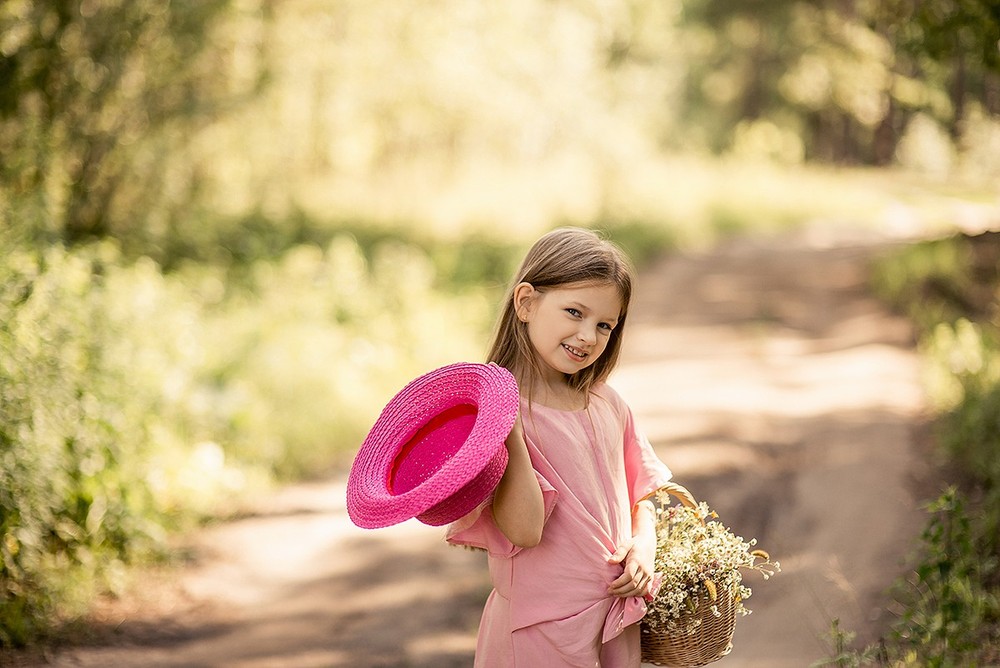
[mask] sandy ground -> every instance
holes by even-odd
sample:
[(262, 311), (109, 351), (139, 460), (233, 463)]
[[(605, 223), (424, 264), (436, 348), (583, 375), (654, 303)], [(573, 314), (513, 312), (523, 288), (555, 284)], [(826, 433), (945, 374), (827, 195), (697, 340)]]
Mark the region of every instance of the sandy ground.
[[(910, 328), (873, 299), (866, 290), (866, 262), (886, 244), (879, 238), (801, 234), (791, 237), (737, 241), (705, 253), (665, 258), (642, 274), (624, 360), (613, 380), (677, 480), (718, 510), (723, 522), (745, 537), (755, 537), (782, 565), (783, 573), (766, 583), (751, 573), (753, 614), (738, 621), (732, 654), (715, 664), (721, 668), (802, 668), (830, 654), (822, 638), (834, 618), (866, 640), (876, 639), (887, 623), (885, 590), (900, 571), (925, 521), (918, 508), (928, 473), (923, 463), (923, 404)], [(49, 649), (38, 661), (20, 659), (16, 665), (261, 668), (378, 667), (443, 668), (471, 666), (480, 609), (490, 589), (483, 555), (443, 544), (441, 530), (410, 521), (389, 529), (366, 531), (353, 527), (345, 514), (343, 480), (291, 487), (261, 502), (258, 514), (210, 528), (190, 537), (192, 563), (180, 573), (152, 576), (143, 595), (105, 610), (106, 624), (90, 645)]]

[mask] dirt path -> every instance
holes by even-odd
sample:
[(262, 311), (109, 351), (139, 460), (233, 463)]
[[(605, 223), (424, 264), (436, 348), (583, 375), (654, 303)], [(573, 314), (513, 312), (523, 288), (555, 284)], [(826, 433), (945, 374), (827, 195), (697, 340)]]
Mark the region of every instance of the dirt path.
[[(706, 254), (666, 258), (642, 276), (625, 358), (614, 381), (678, 480), (711, 504), (738, 534), (755, 537), (783, 564), (783, 574), (766, 583), (751, 577), (753, 615), (738, 621), (734, 653), (714, 665), (721, 667), (802, 668), (828, 653), (819, 638), (834, 617), (869, 639), (878, 634), (886, 601), (883, 594), (923, 524), (913, 488), (922, 475), (918, 444), (922, 403), (908, 325), (887, 313), (865, 290), (865, 265), (879, 243), (867, 238), (819, 244), (805, 233), (794, 238), (736, 242)], [(478, 617), (489, 588), (484, 559), (479, 554), (443, 545), (440, 531), (411, 521), (390, 529), (363, 532), (345, 516), (343, 481), (293, 487), (262, 503), (259, 515), (203, 531), (192, 540), (196, 561), (172, 583), (152, 582), (146, 600), (124, 603), (107, 613), (110, 643), (51, 652), (47, 666), (161, 666), (257, 668), (382, 667), (445, 668), (471, 665)]]
[(738, 621), (733, 654), (715, 664), (722, 667), (800, 668), (831, 654), (822, 639), (834, 617), (866, 641), (876, 640), (885, 623), (886, 590), (923, 526), (916, 486), (927, 477), (920, 455), (922, 397), (909, 324), (889, 314), (866, 290), (868, 259), (884, 245), (876, 239), (830, 239), (803, 234), (795, 238), (737, 242), (703, 256), (670, 258), (644, 277), (637, 305), (638, 321), (627, 362), (617, 380), (650, 437), (679, 480), (718, 511), (723, 521), (744, 537), (754, 536), (782, 565), (782, 574), (767, 582), (747, 577), (755, 592), (747, 604), (755, 613)]

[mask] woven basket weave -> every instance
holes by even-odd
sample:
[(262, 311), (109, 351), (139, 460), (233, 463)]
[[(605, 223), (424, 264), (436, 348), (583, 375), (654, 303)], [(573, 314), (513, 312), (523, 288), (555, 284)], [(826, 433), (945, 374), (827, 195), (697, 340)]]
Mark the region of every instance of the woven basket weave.
[[(702, 588), (694, 603), (693, 610), (685, 610), (677, 621), (677, 629), (672, 631), (653, 631), (644, 619), (641, 625), (641, 653), (643, 662), (675, 668), (692, 668), (706, 665), (723, 657), (731, 651), (736, 617), (736, 592), (732, 589), (717, 592), (716, 600), (712, 601), (707, 589)], [(661, 489), (675, 496), (686, 506), (693, 507), (697, 505), (692, 495), (682, 486), (669, 483)], [(687, 631), (695, 620), (701, 620), (691, 633)], [(713, 604), (720, 615), (715, 616)]]
[[(697, 597), (695, 612), (684, 612), (678, 622), (679, 629), (672, 632), (653, 632), (644, 621), (641, 628), (642, 661), (656, 665), (680, 668), (703, 666), (720, 659), (731, 651), (736, 615), (734, 592), (719, 592), (715, 604), (720, 614), (717, 618), (711, 608), (713, 604), (706, 591)], [(693, 619), (700, 619), (701, 623), (691, 634), (684, 630)]]

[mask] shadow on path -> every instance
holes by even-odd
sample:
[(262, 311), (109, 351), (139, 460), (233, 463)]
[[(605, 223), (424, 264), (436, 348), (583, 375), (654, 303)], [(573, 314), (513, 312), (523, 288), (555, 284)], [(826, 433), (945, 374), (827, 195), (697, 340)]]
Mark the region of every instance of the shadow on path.
[(871, 296), (867, 284), (871, 259), (888, 247), (877, 239), (822, 244), (803, 236), (735, 241), (706, 254), (667, 258), (642, 277), (629, 350), (615, 381), (677, 480), (720, 513), (721, 520), (741, 536), (753, 537), (781, 563), (783, 572), (768, 582), (750, 573), (752, 615), (738, 621), (733, 653), (718, 666), (802, 667), (832, 653), (822, 638), (836, 617), (863, 642), (876, 641), (886, 626), (887, 589), (900, 572), (925, 519), (917, 507), (928, 472), (921, 460), (920, 444), (924, 441), (923, 402), (911, 327)]

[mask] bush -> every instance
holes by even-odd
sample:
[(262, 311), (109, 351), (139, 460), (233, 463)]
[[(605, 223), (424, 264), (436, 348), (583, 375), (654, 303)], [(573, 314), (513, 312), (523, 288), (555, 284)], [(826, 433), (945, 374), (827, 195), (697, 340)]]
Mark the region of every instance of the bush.
[(1000, 595), (987, 584), (997, 574), (998, 558), (995, 552), (982, 552), (981, 524), (966, 508), (965, 501), (955, 488), (951, 488), (927, 506), (932, 518), (922, 536), (923, 557), (909, 578), (897, 585), (898, 596), (904, 611), (895, 628), (896, 644), (894, 653), (906, 659), (907, 665), (946, 666), (973, 666), (985, 659), (984, 653), (997, 639), (997, 625), (1000, 620)]
[(284, 477), (310, 476), (325, 472), (352, 454), (380, 409), (404, 383), (424, 371), (451, 361), (482, 359), (493, 305), (482, 289), (470, 288), (455, 294), (442, 293), (434, 287), (438, 274), (427, 253), (407, 244), (384, 242), (373, 249), (370, 263), (357, 243), (347, 235), (335, 238), (325, 250), (313, 245), (296, 246), (276, 262), (253, 265), (247, 291), (213, 309), (205, 319), (210, 354), (205, 366), (206, 377), (211, 379), (210, 412), (218, 422), (215, 431), (228, 452), (242, 460), (262, 465)]
[(444, 362), (481, 359), (494, 303), (485, 289), (473, 287), (444, 294), (436, 288), (439, 274), (427, 253), (409, 244), (385, 242), (370, 247), (370, 262), (352, 237), (341, 234), (326, 247), (296, 245), (275, 261), (250, 264), (243, 284), (228, 284), (226, 268), (194, 265), (166, 274), (148, 258), (127, 264), (114, 244), (103, 243), (69, 251), (57, 246), (37, 253), (17, 249), (0, 258), (0, 525), (0, 646), (23, 644), (44, 634), (53, 622), (78, 615), (97, 591), (117, 589), (126, 564), (163, 555), (166, 533), (203, 517), (238, 510), (239, 500), (277, 477), (317, 476), (347, 463), (379, 410), (406, 381)]
[(940, 323), (954, 323), (963, 318), (976, 322), (992, 322), (993, 329), (1000, 323), (997, 298), (1000, 290), (1000, 232), (986, 232), (974, 236), (956, 235), (907, 246), (879, 262), (874, 266), (873, 287), (878, 294), (897, 309), (909, 316), (924, 334), (928, 334)]
[(939, 414), (935, 426), (936, 440), (956, 483), (927, 507), (932, 516), (923, 534), (918, 558), (910, 576), (898, 582), (895, 591), (902, 611), (892, 639), (881, 651), (873, 653), (871, 648), (853, 655), (838, 654), (839, 666), (847, 659), (877, 656), (879, 665), (910, 666), (959, 666), (992, 665), (999, 658), (995, 649), (1000, 636), (1000, 466), (996, 457), (997, 435), (1000, 431), (1000, 339), (997, 297), (1000, 280), (1000, 235), (989, 233), (973, 237), (959, 236), (911, 245), (880, 261), (875, 270), (875, 289), (913, 319), (918, 327), (931, 397)]
[(94, 586), (110, 586), (122, 563), (154, 547), (165, 523), (144, 480), (147, 473), (146, 459), (157, 444), (157, 427), (173, 413), (162, 388), (185, 383), (195, 355), (187, 325), (192, 315), (171, 299), (156, 268), (143, 263), (127, 269), (115, 266), (116, 251), (108, 244), (73, 253), (54, 247), (42, 253), (13, 252), (3, 259), (0, 281), (0, 448), (0, 555), (0, 644), (22, 643), (38, 630), (39, 619), (72, 611), (74, 598), (87, 599), (89, 575), (97, 577)]

